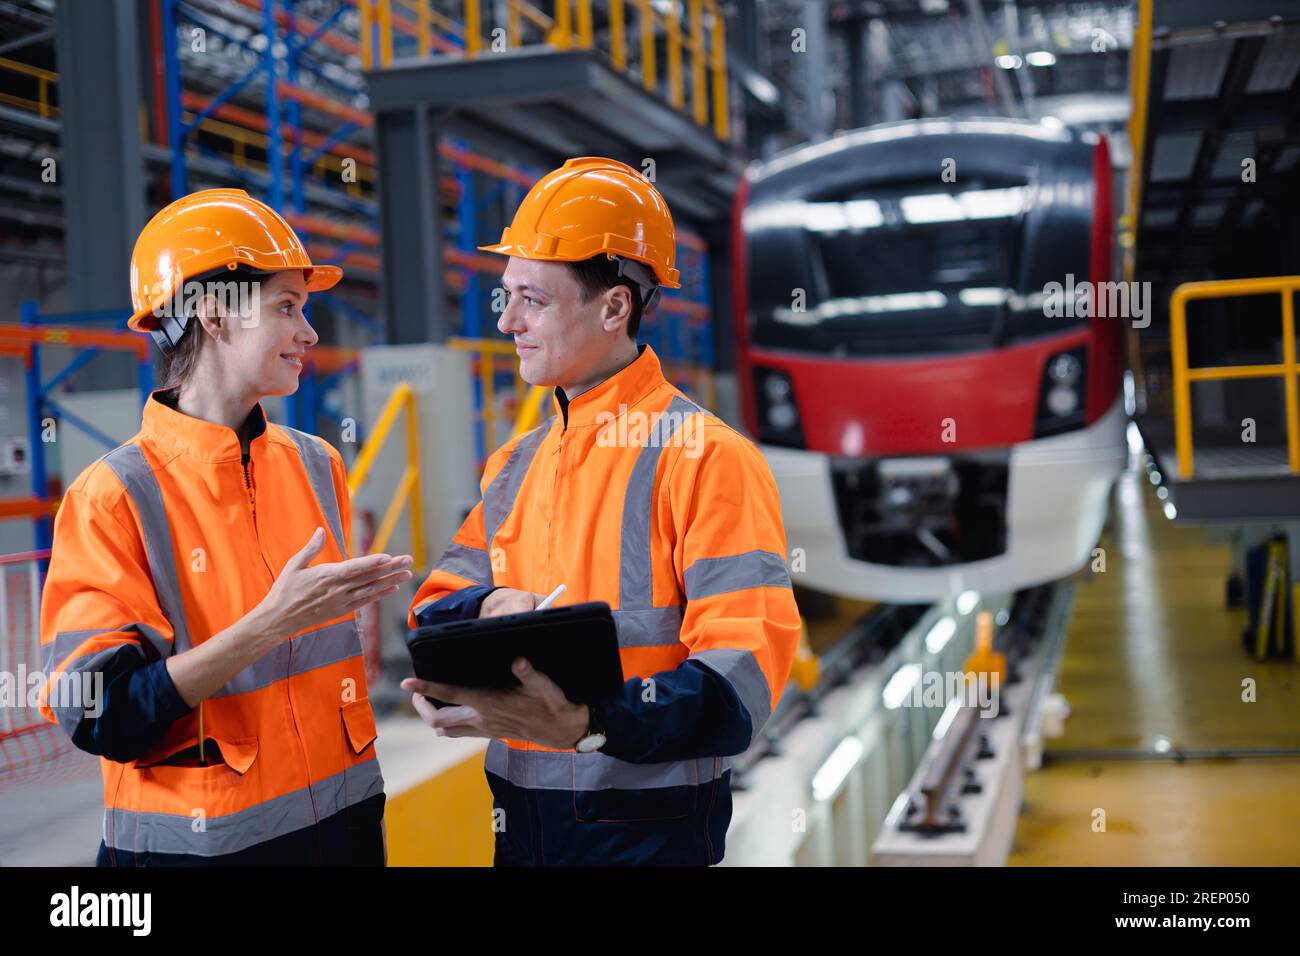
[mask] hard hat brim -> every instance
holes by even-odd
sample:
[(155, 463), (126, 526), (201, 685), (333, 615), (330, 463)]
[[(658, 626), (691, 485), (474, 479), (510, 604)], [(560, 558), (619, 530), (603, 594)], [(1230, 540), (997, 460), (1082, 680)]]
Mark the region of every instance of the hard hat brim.
[[(586, 255), (565, 255), (561, 253), (555, 253), (543, 255), (525, 249), (514, 243), (501, 243), (475, 247), (480, 251), (493, 253), (536, 261), (571, 262), (584, 261), (591, 257)], [(653, 263), (643, 263), (654, 272), (661, 287), (672, 289), (682, 288), (680, 281), (663, 279), (654, 268)], [(612, 257), (616, 254), (606, 253)]]
[[(291, 271), (300, 268), (307, 273), (306, 286), (308, 292), (326, 291), (334, 287), (342, 278), (344, 273), (342, 267), (331, 265), (315, 265), (308, 267), (297, 267), (264, 269), (268, 272), (281, 271)], [(129, 331), (148, 332), (158, 328), (158, 319), (152, 314), (161, 299), (132, 315), (127, 324)]]

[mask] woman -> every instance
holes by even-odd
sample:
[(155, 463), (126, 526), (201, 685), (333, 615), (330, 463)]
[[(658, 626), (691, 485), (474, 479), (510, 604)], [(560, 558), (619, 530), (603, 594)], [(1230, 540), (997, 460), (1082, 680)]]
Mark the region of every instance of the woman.
[[(69, 488), (58, 512), (42, 607), (42, 640), (51, 653), (41, 708), (80, 748), (102, 756), (105, 814), (99, 865), (383, 864), (383, 795), (354, 611), (397, 590), (411, 576), (409, 556), (375, 555), (348, 560), (350, 506), (341, 456), (325, 441), (267, 422), (260, 399), (296, 392), (305, 354), (318, 338), (302, 313), (309, 292), (331, 288), (342, 276), (338, 267), (313, 265), (294, 231), (274, 210), (238, 189), (211, 189), (192, 194), (161, 210), (140, 234), (131, 263), (134, 330), (150, 332), (169, 359), (168, 382), (145, 403), (141, 432), (83, 472)], [(92, 689), (91, 704), (59, 691), (73, 681)]]

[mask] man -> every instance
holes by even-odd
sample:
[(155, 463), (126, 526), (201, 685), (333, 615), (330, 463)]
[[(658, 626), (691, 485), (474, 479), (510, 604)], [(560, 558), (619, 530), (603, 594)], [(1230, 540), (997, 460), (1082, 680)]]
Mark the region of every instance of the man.
[[(514, 337), (524, 380), (554, 387), (554, 414), (538, 428), (507, 443), (487, 460), (478, 502), (413, 600), (409, 624), (527, 611), (561, 582), (568, 588), (560, 603), (605, 601), (614, 611), (626, 684), (620, 692), (590, 707), (569, 702), (555, 684), (522, 659), (513, 666), (521, 687), (504, 691), (457, 688), (411, 679), (403, 681), (422, 717), (442, 735), (491, 737), (485, 764), (494, 798), (497, 864), (713, 864), (721, 860), (731, 811), (729, 756), (745, 751), (777, 703), (792, 663), (801, 625), (784, 559), (786, 545), (775, 483), (754, 445), (666, 382), (654, 351), (635, 342), (641, 316), (658, 301), (661, 286), (679, 288), (673, 221), (663, 198), (636, 170), (610, 159), (572, 159), (533, 186), (499, 244), (481, 249), (510, 256), (502, 281), (509, 298), (498, 327)], [(453, 705), (435, 710), (425, 693)]]

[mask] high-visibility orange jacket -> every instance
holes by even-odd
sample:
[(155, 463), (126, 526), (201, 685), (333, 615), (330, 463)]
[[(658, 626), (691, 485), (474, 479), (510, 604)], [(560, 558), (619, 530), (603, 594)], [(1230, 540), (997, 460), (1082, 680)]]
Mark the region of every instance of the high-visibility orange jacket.
[[(351, 510), (340, 453), (318, 438), (267, 422), (260, 405), (252, 412), (247, 456), (235, 430), (179, 413), (154, 394), (145, 405), (141, 432), (85, 470), (69, 488), (56, 517), (52, 553), (41, 607), (41, 636), (51, 661), (41, 709), (81, 745), (89, 713), (59, 685), (133, 656), (175, 692), (161, 661), (200, 644), (233, 624), (263, 600), (288, 559), (302, 548), (317, 527), (327, 528), (326, 544), (312, 564), (346, 559)], [(356, 824), (362, 804), (382, 815), (383, 785), (375, 753), (376, 724), (369, 704), (355, 617), (349, 615), (295, 635), (245, 669), (202, 705), (205, 756), (220, 752), (220, 760), (201, 767), (191, 758), (199, 739), (199, 711), (183, 705), (158, 726), (144, 729), (133, 759), (102, 759), (105, 814), (101, 858), (114, 862), (329, 862), (340, 857), (322, 849), (322, 831), (342, 833), (349, 816)], [(108, 714), (123, 706), (114, 683), (96, 709)], [(268, 846), (285, 853), (265, 861)]]
[(608, 740), (601, 752), (554, 751), (522, 740), (491, 741), (485, 762), (497, 810), (505, 810), (504, 827), (497, 826), (497, 859), (506, 863), (713, 863), (720, 860), (731, 807), (729, 757), (746, 749), (778, 702), (795, 654), (801, 624), (789, 581), (779, 499), (769, 468), (753, 444), (667, 383), (653, 350), (644, 346), (637, 360), (607, 380), (568, 402), (557, 392), (554, 417), (491, 454), (481, 481), (482, 499), (472, 510), (412, 603), (411, 626), (464, 589), (503, 586), (547, 594), (562, 582), (568, 587), (558, 604), (605, 601), (614, 611), (626, 684), (623, 693), (595, 706)]

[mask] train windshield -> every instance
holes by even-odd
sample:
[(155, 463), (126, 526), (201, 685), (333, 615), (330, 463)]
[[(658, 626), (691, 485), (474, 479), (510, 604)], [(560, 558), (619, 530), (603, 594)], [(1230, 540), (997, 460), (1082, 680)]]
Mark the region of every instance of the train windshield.
[[(1088, 277), (1087, 237), (1075, 228), (1030, 238), (1030, 211), (1042, 194), (1030, 182), (986, 179), (940, 185), (938, 176), (922, 182), (897, 183), (813, 200), (778, 201), (749, 207), (743, 220), (750, 252), (750, 282), (754, 345), (849, 355), (984, 349), (1079, 324), (1080, 318), (1049, 315), (1044, 306), (1044, 283), (1074, 272), (1080, 280)], [(1039, 216), (1036, 222), (1049, 227), (1052, 219)]]

